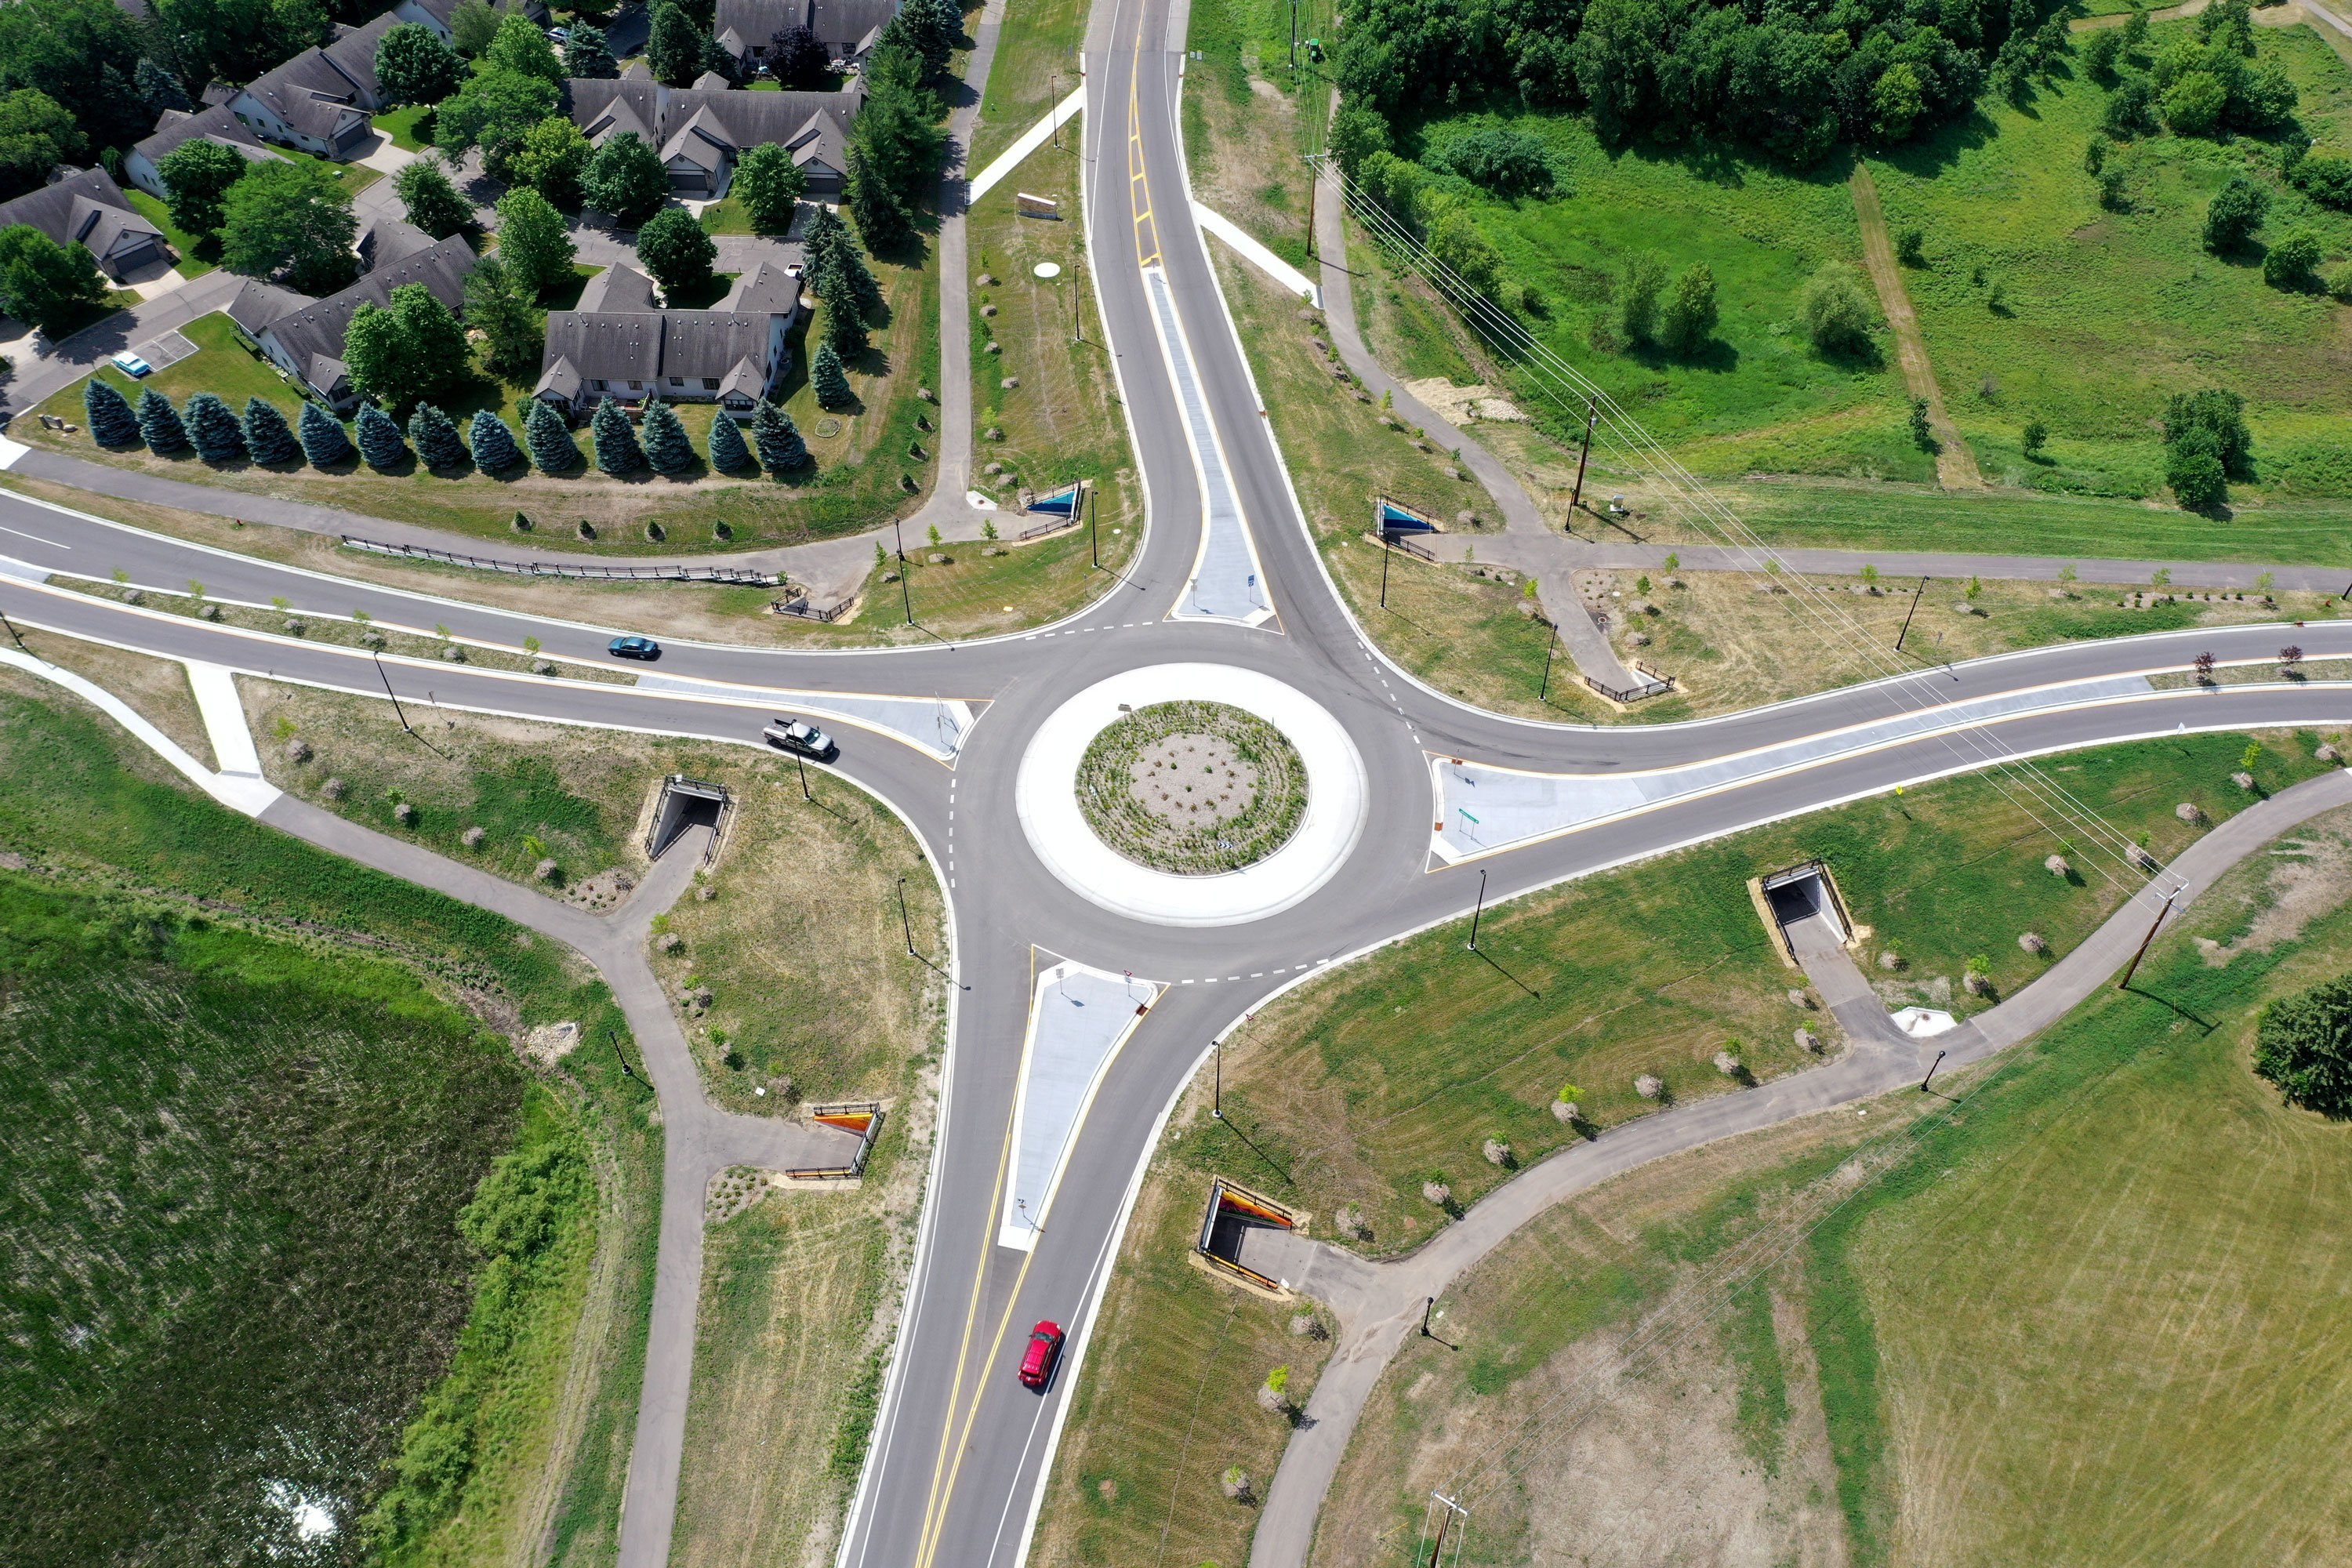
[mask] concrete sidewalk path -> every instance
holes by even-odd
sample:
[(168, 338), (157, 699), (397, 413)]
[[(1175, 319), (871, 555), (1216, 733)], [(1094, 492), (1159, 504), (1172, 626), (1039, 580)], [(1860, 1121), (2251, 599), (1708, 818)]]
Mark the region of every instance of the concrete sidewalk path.
[(2254, 804), (2206, 834), (2085, 940), (2019, 993), (1925, 1046), (1896, 1038), (1864, 1042), (1826, 1066), (1636, 1120), (1556, 1152), (1496, 1190), (1410, 1258), (1376, 1265), (1297, 1235), (1268, 1236), (1258, 1266), (1321, 1299), (1340, 1320), (1339, 1338), (1266, 1495), (1249, 1560), (1251, 1568), (1299, 1568), (1307, 1559), (1321, 1506), (1362, 1410), (1390, 1360), (1419, 1323), (1423, 1308), (1524, 1226), (1559, 1203), (1650, 1162), (1802, 1116), (1845, 1106), (1916, 1084), (1939, 1049), (1951, 1068), (1987, 1058), (2043, 1031), (2106, 983), (2136, 952), (2169, 889), (2183, 910), (2231, 868), (2311, 817), (2352, 804), (2352, 772), (2338, 769)]

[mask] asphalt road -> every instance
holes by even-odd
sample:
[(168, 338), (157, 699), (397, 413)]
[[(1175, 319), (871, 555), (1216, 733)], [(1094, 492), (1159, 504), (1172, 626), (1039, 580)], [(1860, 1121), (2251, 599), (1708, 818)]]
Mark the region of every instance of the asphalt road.
[[(1085, 1336), (1157, 1126), (1216, 1035), (1280, 984), (1469, 907), (1483, 883), (1489, 901), (1673, 847), (2000, 758), (2186, 727), (2352, 723), (2352, 687), (2186, 690), (2141, 702), (2020, 715), (1989, 728), (1858, 751), (1454, 868), (1429, 868), (1429, 753), (1546, 771), (1610, 772), (1716, 758), (1948, 700), (2120, 673), (2184, 668), (2199, 650), (2256, 661), (2295, 639), (2314, 656), (2352, 653), (2352, 626), (2242, 628), (2063, 647), (1902, 677), (1719, 720), (1627, 730), (1535, 724), (1479, 713), (1428, 691), (1374, 654), (1331, 589), (1307, 536), (1189, 211), (1175, 103), (1181, 61), (1181, 0), (1102, 0), (1087, 47), (1088, 253), (1149, 496), (1150, 525), (1130, 574), (1060, 627), (984, 641), (868, 652), (783, 652), (672, 641), (657, 670), (757, 688), (959, 697), (984, 706), (953, 766), (864, 731), (848, 731), (837, 769), (900, 810), (949, 887), (956, 1005), (934, 1172), (896, 1362), (842, 1551), (851, 1568), (1009, 1563), (1022, 1556), (1070, 1390), (1085, 1373)], [(1348, 731), (1369, 770), (1370, 816), (1353, 853), (1327, 885), (1277, 918), (1237, 927), (1162, 927), (1110, 915), (1056, 881), (1015, 826), (1013, 776), (1035, 725), (1075, 691), (1119, 669), (1172, 661), (1232, 663), (1281, 679), (1322, 704)], [(200, 580), (209, 598), (373, 619), (512, 649), (535, 636), (548, 654), (602, 665), (614, 629), (539, 617), (277, 565), (0, 496), (0, 552), (34, 569), (0, 577), (0, 606), (37, 642), (41, 627), (368, 695), (381, 692), (375, 662), (344, 648), (121, 605), (29, 578), (47, 571), (177, 590)], [(1039, 1245), (1025, 1254), (994, 1245), (1033, 962), (1038, 951), (1170, 984), (1114, 1063), (1087, 1117)], [(1261, 627), (1168, 621), (1201, 543), (1202, 494), (1143, 289), (1146, 265), (1164, 268), (1278, 618)], [(666, 1182), (658, 1303), (621, 1557), (632, 1568), (665, 1563), (691, 1352), (700, 1181), (676, 1171)], [(770, 710), (710, 697), (387, 660), (383, 678), (428, 720), (435, 704), (754, 744)], [(1018, 1387), (1013, 1347), (1036, 1318), (1057, 1319), (1074, 1336), (1060, 1379), (1043, 1397)]]

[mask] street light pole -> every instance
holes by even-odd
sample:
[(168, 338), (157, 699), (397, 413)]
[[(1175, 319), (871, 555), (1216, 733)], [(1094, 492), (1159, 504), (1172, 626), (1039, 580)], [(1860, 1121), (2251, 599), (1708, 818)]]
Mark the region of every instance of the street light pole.
[(894, 517), (894, 537), (897, 546), (897, 558), (900, 567), (899, 577), (902, 588), (902, 595), (907, 625), (913, 625), (907, 559), (904, 553), (902, 522)]
[(1382, 548), (1382, 568), (1380, 604), (1381, 608), (1385, 609), (1385, 598), (1388, 583), (1390, 558), (1393, 552), (1392, 536), (1383, 528), (1379, 534)]
[(805, 802), (814, 802), (806, 776), (804, 758), (796, 751), (794, 757)]
[(30, 657), (29, 649), (24, 644), (20, 634), (14, 625), (13, 621), (8, 619), (4, 613), (0, 613), (0, 624), (5, 624), (7, 631), (20, 651)]
[(1483, 901), (1487, 872), (1481, 868), (1479, 890), (1474, 910), (1474, 920), (1467, 945), (1468, 950), (1476, 952), (1476, 937), (1483, 910)]
[(906, 879), (903, 875), (898, 879), (897, 887), (898, 902), (902, 918), (902, 926), (908, 955), (911, 957), (918, 956), (911, 936), (911, 927), (904, 894)]
[(380, 655), (372, 649), (371, 656), (388, 697), (394, 708), (396, 716), (403, 729), (414, 738), (419, 738), (405, 718), (404, 712), (382, 665)]
[(1550, 634), (1548, 640), (1543, 679), (1538, 696), (1539, 702), (1547, 700), (1549, 675), (1552, 664), (1558, 638), (1558, 628), (1556, 623), (1551, 626)]
[(1212, 1042), (1214, 1048), (1214, 1063), (1213, 1085), (1213, 1119), (1222, 1120), (1221, 1100), (1222, 1096), (1222, 1038)]
[(1095, 490), (1089, 485), (1085, 491), (1092, 554), (1092, 563), (1094, 570), (1100, 570), (1099, 551), (1098, 519), (1095, 503)]

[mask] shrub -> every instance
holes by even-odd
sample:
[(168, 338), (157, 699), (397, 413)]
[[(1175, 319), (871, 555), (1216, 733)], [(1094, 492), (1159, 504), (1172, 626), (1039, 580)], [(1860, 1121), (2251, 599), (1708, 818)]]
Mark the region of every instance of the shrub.
[(2255, 1072), (2279, 1086), (2288, 1101), (2333, 1118), (2352, 1117), (2352, 978), (2341, 978), (2268, 1004), (2259, 1016), (2253, 1061)]
[(2288, 174), (2289, 183), (2316, 204), (2340, 210), (2352, 210), (2352, 158), (2336, 154), (2309, 153), (2298, 160)]
[(1636, 255), (1628, 265), (1620, 308), (1620, 322), (1626, 339), (1635, 343), (1649, 342), (1656, 332), (1659, 300), (1665, 284), (1664, 261), (1653, 251)]
[(446, 413), (429, 403), (420, 403), (411, 415), (407, 433), (422, 465), (436, 471), (458, 468), (467, 462), (467, 454), (453, 422)]
[(1827, 353), (1854, 353), (1869, 347), (1873, 312), (1860, 279), (1852, 268), (1841, 263), (1827, 263), (1806, 283), (1799, 305), (1810, 338), (1816, 348)]
[(2108, 99), (2102, 122), (2105, 133), (2117, 140), (2131, 140), (2149, 134), (2156, 129), (2152, 87), (2147, 77), (2136, 73), (2123, 77)]
[(2266, 192), (2242, 175), (2232, 175), (2221, 192), (2210, 201), (2201, 236), (2206, 248), (2216, 254), (2225, 254), (2242, 247), (2250, 241), (2267, 213), (2269, 199)]
[(2251, 435), (2243, 416), (2244, 400), (2240, 395), (2224, 389), (2211, 388), (2173, 395), (2168, 402), (2162, 420), (2162, 437), (2168, 447), (2178, 446), (2198, 430), (2212, 437), (2214, 452), (2227, 475), (2245, 477), (2251, 454)]
[(257, 396), (249, 397), (243, 416), (243, 436), (253, 462), (266, 466), (290, 464), (298, 460), (302, 453), (282, 413), (274, 405)]
[(571, 471), (580, 462), (577, 449), (563, 418), (551, 404), (534, 398), (524, 420), (524, 432), (533, 464), (545, 473), (560, 474)]
[(363, 405), (356, 421), (357, 444), (362, 458), (378, 471), (386, 471), (397, 466), (407, 454), (408, 448), (397, 425), (380, 409), (372, 405)]
[(299, 439), (305, 456), (313, 466), (325, 467), (349, 458), (352, 452), (351, 440), (341, 422), (316, 405), (306, 403), (299, 419)]
[(716, 472), (735, 472), (750, 467), (752, 461), (751, 453), (736, 420), (722, 410), (713, 417), (707, 447), (709, 465)]
[(2226, 470), (2216, 441), (2210, 432), (2196, 428), (2167, 446), (2166, 483), (2172, 489), (2179, 505), (2188, 510), (2200, 510), (2220, 504), (2226, 497)]
[(1490, 124), (1442, 132), (1423, 152), (1420, 161), (1434, 172), (1456, 175), (1507, 199), (1524, 195), (1542, 195), (1550, 191), (1557, 175), (1549, 148), (1539, 138), (1508, 126)]
[(846, 376), (841, 358), (828, 340), (820, 344), (813, 358), (811, 375), (812, 384), (819, 405), (828, 409), (845, 408), (854, 402), (854, 394)]
[(151, 387), (142, 392), (137, 409), (137, 421), (142, 435), (150, 449), (160, 454), (185, 450), (189, 444), (188, 436), (178, 413), (162, 395)]
[[(645, 456), (654, 470), (668, 478), (688, 473), (694, 466), (694, 454), (690, 439), (673, 408), (657, 399), (649, 399), (644, 410), (642, 420), (642, 438)], [(725, 423), (723, 414), (718, 419)]]
[(140, 423), (128, 400), (110, 383), (93, 374), (85, 384), (84, 399), (86, 421), (93, 437), (102, 447), (125, 448), (140, 439)]
[(524, 458), (512, 432), (503, 421), (487, 408), (477, 410), (470, 422), (468, 433), (476, 466), (486, 472), (506, 471), (521, 464)]
[(2221, 79), (2209, 71), (2198, 70), (2183, 73), (2162, 96), (2161, 111), (2165, 125), (2178, 135), (2199, 136), (2210, 134), (2218, 129), (2229, 100), (2228, 91)]
[(2021, 448), (2029, 458), (2039, 458), (2045, 447), (2048, 437), (2047, 425), (2038, 417), (2028, 421), (2021, 433)]
[(625, 414), (608, 395), (601, 400), (590, 424), (597, 467), (611, 476), (632, 475), (645, 467), (645, 456)]
[(2080, 51), (2080, 57), (2087, 73), (2096, 80), (2106, 82), (2114, 79), (2116, 61), (2121, 52), (2123, 41), (2120, 31), (2113, 27), (2092, 33), (2084, 41)]
[(1924, 245), (1924, 230), (1915, 226), (1904, 228), (1897, 237), (1896, 247), (1898, 259), (1903, 265), (1916, 268), (1925, 266)]
[(1937, 444), (1930, 424), (1927, 401), (1922, 397), (1914, 397), (1907, 422), (1911, 437), (1916, 446), (1924, 452), (1933, 453), (1937, 450)]
[(756, 408), (751, 428), (761, 465), (772, 474), (780, 475), (800, 468), (810, 460), (806, 446), (790, 415), (778, 405), (763, 401)]
[(2297, 228), (2270, 246), (2264, 254), (2263, 268), (2264, 282), (2274, 289), (2298, 289), (2309, 287), (2313, 273), (2325, 255), (2318, 237), (2307, 228)]
[(1675, 289), (1661, 311), (1659, 335), (1664, 345), (1679, 353), (1693, 353), (1713, 335), (1718, 318), (1712, 271), (1705, 263), (1696, 263), (1676, 279)]

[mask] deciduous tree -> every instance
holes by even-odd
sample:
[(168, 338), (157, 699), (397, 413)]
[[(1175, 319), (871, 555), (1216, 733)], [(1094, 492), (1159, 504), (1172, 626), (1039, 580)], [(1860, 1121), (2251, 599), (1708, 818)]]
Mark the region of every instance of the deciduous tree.
[(682, 8), (667, 0), (663, 0), (654, 7), (646, 50), (646, 60), (656, 79), (670, 87), (688, 87), (702, 71), (705, 35)]
[(576, 208), (581, 200), (583, 177), (594, 151), (580, 129), (567, 117), (557, 113), (530, 127), (505, 161), (515, 189), (534, 188), (553, 205)]
[(404, 408), (467, 378), (471, 369), (464, 330), (451, 311), (423, 284), (405, 284), (392, 289), (386, 307), (362, 302), (353, 314), (346, 330), (343, 357), (355, 389), (394, 408)]
[(527, 16), (519, 12), (509, 12), (500, 18), (498, 28), (477, 66), (478, 72), (510, 71), (535, 78), (558, 88), (565, 79), (565, 68), (546, 34)]
[(2314, 270), (2324, 258), (2324, 245), (2316, 234), (2308, 228), (2296, 228), (2272, 244), (2265, 252), (2263, 269), (2265, 282), (2274, 289), (2299, 289), (2312, 286)]
[(230, 188), (225, 200), (221, 236), (223, 265), (230, 270), (262, 279), (280, 278), (297, 290), (321, 295), (342, 286), (352, 273), (352, 246), (356, 231), (349, 194), (314, 164), (273, 160), (252, 165)]
[(1818, 350), (1832, 353), (1857, 353), (1869, 348), (1874, 312), (1860, 278), (1852, 267), (1832, 261), (1821, 268), (1806, 284), (1799, 303), (1809, 337)]
[(1660, 300), (1667, 279), (1664, 260), (1655, 252), (1642, 252), (1630, 259), (1620, 301), (1620, 320), (1626, 338), (1636, 343), (1650, 342), (1656, 334)]
[(497, 203), (499, 245), (497, 254), (508, 270), (526, 285), (534, 299), (572, 276), (575, 247), (562, 217), (543, 194), (527, 187), (510, 191)]
[(706, 290), (711, 280), (716, 245), (692, 215), (681, 208), (669, 207), (654, 214), (637, 231), (636, 251), (648, 274), (659, 284), (667, 301)]
[(421, 157), (403, 167), (395, 177), (395, 191), (401, 196), (409, 223), (437, 239), (449, 237), (472, 225), (475, 216), (472, 203), (457, 191), (442, 164), (436, 159)]
[(158, 173), (166, 185), (164, 202), (175, 226), (201, 240), (214, 237), (225, 224), (225, 197), (251, 165), (236, 149), (199, 136), (185, 142), (157, 163)]
[(30, 225), (15, 225), (0, 230), (0, 309), (54, 338), (76, 323), (106, 296), (105, 283), (89, 251), (78, 244), (61, 246)]
[(1694, 353), (1711, 338), (1718, 320), (1712, 270), (1704, 263), (1697, 263), (1685, 269), (1676, 280), (1673, 292), (1664, 303), (1660, 319), (1660, 337), (1664, 345), (1681, 354)]
[(2210, 199), (2203, 226), (2203, 241), (2207, 250), (2224, 255), (2242, 247), (2251, 240), (2268, 212), (2268, 193), (2242, 174), (2231, 176), (2223, 188)]
[(537, 371), (544, 345), (544, 317), (533, 303), (534, 289), (496, 254), (479, 258), (464, 281), (465, 320), (467, 326), (484, 333), (484, 364), (493, 374), (513, 381)]
[(410, 104), (437, 104), (457, 90), (466, 74), (466, 61), (436, 30), (416, 23), (404, 23), (390, 29), (380, 40), (373, 58), (379, 90), (387, 109)]
[(556, 113), (559, 100), (558, 88), (541, 77), (515, 69), (484, 69), (478, 66), (477, 73), (437, 109), (435, 121), (435, 142), (454, 160), (478, 146), (483, 153), (485, 170), (504, 183), (516, 177), (512, 163), (534, 127)]
[(79, 158), (89, 143), (68, 110), (45, 90), (26, 87), (0, 95), (0, 200), (40, 187), (55, 167)]
[(780, 235), (789, 231), (807, 184), (805, 173), (793, 163), (789, 150), (777, 143), (763, 143), (747, 150), (738, 161), (730, 189), (740, 201), (756, 231)]
[(820, 89), (825, 84), (831, 66), (825, 48), (807, 27), (794, 23), (772, 34), (766, 60), (772, 76), (786, 90), (809, 90)]
[(609, 138), (594, 151), (581, 181), (585, 205), (609, 215), (625, 226), (636, 227), (659, 210), (668, 193), (667, 174), (657, 153), (633, 132), (623, 132)]
[(2352, 977), (2324, 984), (2267, 1005), (2258, 1018), (2253, 1061), (2255, 1072), (2278, 1085), (2290, 1102), (2339, 1120), (2352, 1115)]

